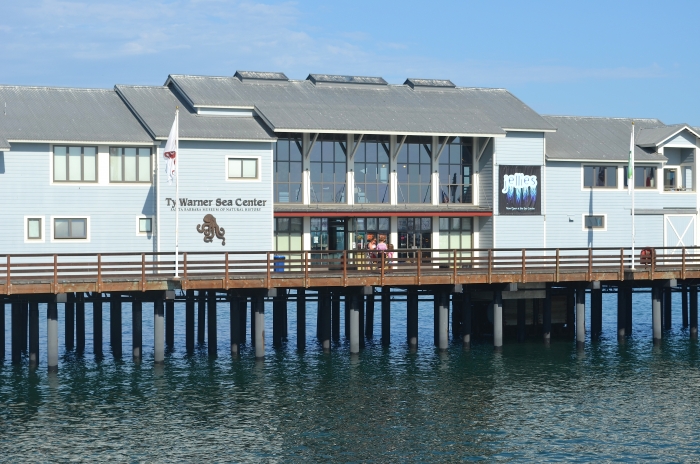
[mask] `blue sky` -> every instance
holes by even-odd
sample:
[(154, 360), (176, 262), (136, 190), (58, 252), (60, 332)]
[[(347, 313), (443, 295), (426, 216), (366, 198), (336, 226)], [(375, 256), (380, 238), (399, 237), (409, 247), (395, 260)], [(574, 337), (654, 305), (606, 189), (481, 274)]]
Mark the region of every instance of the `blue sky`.
[(326, 1), (130, 0), (39, 0), (27, 2), (4, 0), (0, 6), (0, 83), (7, 84), (111, 88), (116, 83), (162, 85), (170, 73), (231, 75), (237, 70), (284, 71), (290, 78), (303, 79), (310, 73), (322, 73), (381, 76), (391, 83), (402, 83), (407, 77), (446, 78), (461, 86), (506, 87), (539, 113), (631, 117), (656, 117), (667, 123), (686, 122), (700, 127), (700, 61), (696, 56), (700, 2), (686, 1), (499, 1)]

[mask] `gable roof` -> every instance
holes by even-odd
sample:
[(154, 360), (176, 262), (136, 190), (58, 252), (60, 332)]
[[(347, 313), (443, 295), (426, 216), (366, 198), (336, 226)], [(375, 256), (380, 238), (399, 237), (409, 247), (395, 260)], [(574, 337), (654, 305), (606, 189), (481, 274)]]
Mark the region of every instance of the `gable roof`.
[(656, 147), (665, 141), (683, 131), (687, 130), (697, 137), (700, 137), (699, 133), (687, 124), (676, 124), (666, 126), (647, 128), (640, 130), (636, 138), (636, 142), (639, 146), (646, 147)]
[(115, 89), (147, 128), (152, 137), (156, 139), (167, 139), (173, 122), (176, 106), (180, 106), (179, 119), (180, 139), (250, 140), (257, 141), (269, 141), (275, 139), (275, 135), (268, 130), (260, 119), (255, 117), (207, 116), (198, 115), (184, 102), (167, 87), (159, 86), (139, 86), (117, 85)]
[(0, 102), (3, 106), (3, 111), (0, 115), (0, 132), (5, 141), (87, 142), (117, 142), (152, 143), (152, 139), (114, 90), (15, 86), (0, 86)]
[[(577, 160), (618, 161), (628, 161), (632, 120), (636, 128), (643, 129), (664, 126), (659, 119), (641, 119), (567, 116), (544, 116), (544, 118), (557, 128), (557, 133), (546, 133), (546, 156), (548, 160)], [(665, 157), (656, 153), (651, 153), (635, 144), (634, 160), (643, 161), (662, 162), (667, 161)]]
[(372, 85), (354, 84), (345, 80), (334, 85), (317, 85), (310, 79), (302, 81), (269, 81), (264, 83), (242, 80), (236, 77), (215, 77), (171, 75), (165, 84), (174, 87), (192, 107), (254, 108), (274, 132), (382, 133), (426, 135), (505, 135), (505, 129), (550, 131), (554, 128), (537, 113), (504, 89), (448, 88), (425, 90), (415, 90), (407, 85)]

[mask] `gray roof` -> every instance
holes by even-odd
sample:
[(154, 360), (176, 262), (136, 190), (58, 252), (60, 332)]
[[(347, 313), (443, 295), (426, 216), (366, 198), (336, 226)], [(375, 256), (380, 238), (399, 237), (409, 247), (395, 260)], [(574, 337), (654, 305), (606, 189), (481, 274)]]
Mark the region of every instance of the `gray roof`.
[(504, 128), (527, 130), (553, 130), (552, 126), (538, 114), (507, 91), (502, 89), (458, 88), (435, 89), (429, 92), (415, 91), (407, 85), (372, 85), (347, 83), (343, 85), (318, 86), (309, 80), (300, 81), (256, 83), (242, 81), (235, 77), (211, 77), (171, 75), (166, 83), (174, 86), (193, 107), (223, 107), (254, 108), (275, 132), (336, 132), (444, 135), (496, 135), (505, 133)]
[(7, 151), (10, 149), (10, 145), (8, 141), (4, 137), (0, 135), (0, 151)]
[(152, 143), (152, 139), (114, 90), (36, 87), (18, 86), (0, 86), (0, 105), (3, 109), (0, 113), (0, 133), (4, 139), (11, 141), (111, 142)]
[[(557, 128), (556, 132), (546, 134), (546, 159), (577, 160), (620, 161), (627, 161), (629, 156), (630, 137), (633, 119), (623, 118), (583, 117), (571, 116), (544, 116), (551, 124)], [(662, 162), (667, 158), (655, 153), (651, 153), (635, 145), (635, 160)], [(646, 128), (664, 126), (662, 122), (657, 119), (634, 119), (636, 130), (641, 130)]]
[(636, 143), (641, 146), (655, 147), (682, 130), (686, 129), (693, 130), (688, 124), (676, 124), (672, 125), (641, 129), (636, 138)]
[(173, 123), (176, 106), (180, 106), (179, 121), (180, 139), (252, 140), (268, 141), (275, 138), (274, 134), (270, 132), (258, 117), (197, 115), (185, 102), (179, 100), (177, 96), (167, 87), (157, 86), (135, 86), (117, 85), (116, 90), (144, 123), (153, 137), (159, 139), (167, 139)]

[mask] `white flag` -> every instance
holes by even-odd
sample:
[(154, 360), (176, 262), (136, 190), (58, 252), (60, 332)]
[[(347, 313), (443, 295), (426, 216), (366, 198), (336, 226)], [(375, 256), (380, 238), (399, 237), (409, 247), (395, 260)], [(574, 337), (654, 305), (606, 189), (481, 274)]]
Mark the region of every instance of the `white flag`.
[(176, 116), (166, 143), (164, 151), (164, 157), (166, 161), (166, 174), (168, 177), (168, 183), (171, 184), (176, 177), (176, 166), (178, 146), (178, 134), (179, 130), (178, 123), (178, 115), (176, 111)]
[(627, 176), (628, 190), (628, 194), (631, 194), (634, 187), (634, 147), (635, 149), (634, 140), (634, 122), (632, 122), (632, 127), (630, 145), (628, 167)]

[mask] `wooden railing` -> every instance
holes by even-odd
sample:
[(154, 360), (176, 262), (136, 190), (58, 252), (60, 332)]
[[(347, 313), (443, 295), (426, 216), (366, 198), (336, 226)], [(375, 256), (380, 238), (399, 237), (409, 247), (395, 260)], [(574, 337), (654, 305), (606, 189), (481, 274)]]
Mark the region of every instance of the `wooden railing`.
[(633, 270), (629, 248), (507, 249), (429, 250), (360, 251), (248, 252), (192, 252), (179, 254), (177, 267), (177, 277), (174, 253), (33, 254), (0, 255), (0, 293), (57, 293), (80, 283), (89, 283), (90, 291), (104, 292), (123, 287), (125, 291), (143, 291), (167, 287), (192, 288), (213, 281), (221, 282), (217, 288), (256, 287), (266, 288), (279, 287), (339, 285), (416, 285), (442, 283), (544, 282), (643, 279), (700, 277), (700, 247), (667, 248), (647, 248), (635, 256)]

